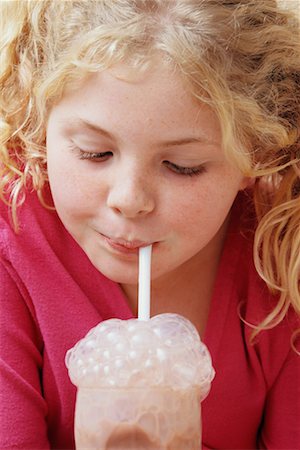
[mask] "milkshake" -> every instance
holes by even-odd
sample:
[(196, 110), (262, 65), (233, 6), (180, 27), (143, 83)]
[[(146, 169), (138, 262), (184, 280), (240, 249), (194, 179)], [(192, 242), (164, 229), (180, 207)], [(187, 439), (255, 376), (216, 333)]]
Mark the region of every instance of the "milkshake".
[(209, 353), (206, 347), (201, 341), (195, 327), (186, 319), (180, 315), (167, 313), (155, 316), (146, 321), (135, 319), (126, 320), (112, 319), (100, 323), (93, 329), (66, 354), (66, 362), (71, 380), (78, 387), (75, 416), (75, 440), (77, 450), (89, 449), (110, 450), (116, 449), (199, 450), (201, 446), (201, 401), (207, 396), (214, 373)]
[(209, 352), (192, 323), (182, 316), (170, 313), (162, 314), (150, 318), (151, 246), (139, 249), (139, 276), (138, 319), (121, 320), (111, 319), (102, 322), (95, 327), (66, 354), (66, 363), (71, 381), (78, 387), (75, 412), (75, 440), (77, 449), (119, 450), (199, 450), (201, 446), (201, 401), (207, 396), (214, 373)]

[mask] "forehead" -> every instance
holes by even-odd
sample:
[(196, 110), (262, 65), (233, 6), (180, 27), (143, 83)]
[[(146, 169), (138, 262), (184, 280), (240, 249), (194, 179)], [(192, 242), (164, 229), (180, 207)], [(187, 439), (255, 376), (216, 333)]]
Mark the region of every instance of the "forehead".
[(191, 87), (178, 71), (171, 66), (161, 63), (157, 65), (149, 67), (145, 70), (135, 70), (130, 66), (126, 64), (119, 64), (105, 70), (89, 74), (85, 77), (81, 77), (76, 83), (67, 85), (62, 96), (60, 103), (73, 103), (78, 102), (86, 104), (98, 103), (100, 108), (104, 101), (114, 102), (119, 106), (124, 103), (134, 106), (139, 104), (142, 110), (154, 102), (156, 109), (159, 102), (160, 106), (158, 112), (165, 107), (168, 103), (174, 108), (181, 106), (191, 109), (198, 109), (204, 107), (204, 104), (199, 101), (194, 97)]
[(146, 126), (149, 132), (155, 133), (157, 130), (165, 132), (169, 130), (189, 128), (189, 130), (206, 127), (208, 134), (216, 133), (216, 118), (212, 110), (206, 105), (195, 99), (188, 87), (178, 72), (171, 67), (163, 64), (143, 72), (133, 73), (130, 67), (123, 65), (119, 65), (101, 72), (93, 74), (82, 80), (80, 86), (67, 92), (58, 106), (58, 110), (67, 117), (72, 116), (75, 123), (76, 117), (90, 123), (100, 124), (106, 128), (116, 127), (120, 132), (123, 128), (129, 130), (143, 130)]
[(220, 145), (220, 128), (216, 116), (210, 108), (196, 100), (186, 88), (178, 74), (168, 70), (157, 69), (147, 73), (142, 77), (126, 78), (127, 68), (120, 67), (94, 74), (83, 81), (79, 90), (69, 92), (53, 110), (50, 116), (50, 127), (51, 133), (60, 128), (65, 135), (90, 136), (96, 141), (98, 136), (108, 138), (127, 145), (173, 145), (184, 142), (188, 143), (197, 142)]

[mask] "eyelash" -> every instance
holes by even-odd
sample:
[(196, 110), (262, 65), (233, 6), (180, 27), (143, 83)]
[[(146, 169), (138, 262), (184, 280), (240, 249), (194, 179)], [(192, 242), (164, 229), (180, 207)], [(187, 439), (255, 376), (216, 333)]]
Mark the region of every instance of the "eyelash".
[[(163, 163), (174, 172), (179, 175), (188, 176), (193, 177), (191, 176), (196, 176), (206, 172), (205, 166), (187, 167), (183, 167), (169, 161), (165, 160), (164, 159)], [(109, 157), (113, 155), (113, 153), (109, 151), (105, 152), (100, 152), (96, 153), (83, 151), (84, 150), (79, 149), (79, 159), (83, 160), (87, 160), (97, 162), (102, 162), (106, 161)]]
[(172, 163), (169, 161), (163, 161), (167, 167), (168, 167), (174, 172), (177, 174), (186, 176), (190, 176), (190, 177), (199, 175), (205, 172), (206, 170), (204, 166), (188, 167), (183, 167), (176, 164)]
[(102, 152), (96, 153), (90, 152), (86, 152), (80, 149), (79, 150), (79, 159), (84, 160), (99, 161), (103, 161), (107, 159), (108, 157), (113, 155), (113, 153), (109, 151), (107, 152)]

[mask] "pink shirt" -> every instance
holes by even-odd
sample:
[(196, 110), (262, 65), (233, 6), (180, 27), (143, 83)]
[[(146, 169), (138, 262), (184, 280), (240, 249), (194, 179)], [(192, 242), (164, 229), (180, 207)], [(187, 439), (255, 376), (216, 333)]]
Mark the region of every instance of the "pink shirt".
[[(82, 250), (64, 228), (55, 212), (43, 208), (34, 194), (30, 194), (19, 212), (21, 231), (16, 235), (10, 226), (5, 206), (0, 204), (0, 292), (1, 308), (0, 321), (1, 341), (0, 449), (74, 449), (73, 422), (76, 389), (70, 382), (64, 360), (66, 351), (100, 321), (113, 317), (130, 318), (132, 313), (119, 286), (106, 278), (96, 270)], [(202, 338), (210, 350), (216, 374), (209, 397), (202, 403), (203, 427), (203, 445), (205, 449), (300, 449), (300, 357), (291, 349), (290, 340), (297, 319), (292, 313), (278, 326), (271, 330), (260, 333), (254, 345), (249, 344), (250, 328), (239, 318), (238, 307), (247, 322), (258, 322), (275, 302), (253, 268), (250, 238), (241, 233), (241, 214), (244, 199), (239, 199), (233, 209), (231, 222), (218, 273), (205, 334)]]

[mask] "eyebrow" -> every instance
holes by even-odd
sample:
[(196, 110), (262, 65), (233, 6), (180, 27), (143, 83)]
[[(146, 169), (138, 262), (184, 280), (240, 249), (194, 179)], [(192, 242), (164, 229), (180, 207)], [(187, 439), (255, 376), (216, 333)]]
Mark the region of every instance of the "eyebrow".
[[(160, 144), (167, 147), (172, 146), (186, 145), (192, 143), (200, 143), (208, 145), (217, 145), (218, 143), (204, 136), (201, 135), (197, 136), (193, 136), (182, 138), (177, 139), (165, 140), (161, 141)], [(95, 124), (89, 121), (77, 118), (67, 122), (71, 130), (78, 127), (83, 127), (91, 131), (113, 140), (116, 138), (110, 132)]]
[(84, 120), (80, 118), (76, 118), (69, 121), (67, 121), (68, 128), (73, 131), (73, 129), (75, 129), (79, 127), (83, 127), (89, 130), (105, 136), (111, 139), (114, 139), (114, 137), (111, 133), (95, 124), (91, 122)]

